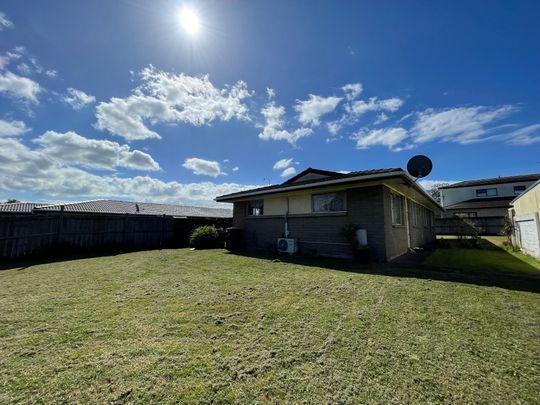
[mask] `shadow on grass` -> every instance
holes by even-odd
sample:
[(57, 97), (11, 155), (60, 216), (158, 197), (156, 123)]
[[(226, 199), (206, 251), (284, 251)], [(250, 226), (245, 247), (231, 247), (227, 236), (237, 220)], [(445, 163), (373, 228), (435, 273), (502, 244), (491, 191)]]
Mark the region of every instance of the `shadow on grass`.
[[(405, 278), (411, 278), (462, 283), (481, 286), (504, 288), (510, 290), (540, 293), (540, 271), (494, 244), (488, 241), (482, 240), (480, 249), (470, 249), (471, 252), (477, 251), (480, 255), (482, 250), (504, 252), (505, 258), (510, 261), (519, 262), (521, 267), (519, 272), (499, 270), (460, 268), (449, 266), (447, 262), (442, 266), (426, 265), (422, 263), (426, 256), (431, 255), (430, 251), (406, 257), (402, 256), (399, 260), (388, 263), (382, 263), (360, 264), (344, 260), (304, 256), (292, 256), (246, 251), (232, 253), (228, 252), (225, 254), (249, 257), (265, 260), (274, 260), (278, 258), (281, 262), (348, 272)], [(17, 269), (24, 270), (36, 265), (100, 257), (112, 256), (139, 251), (147, 251), (160, 250), (160, 248), (149, 248), (147, 249), (109, 249), (94, 251), (84, 251), (64, 253), (58, 252), (48, 252), (38, 256), (18, 259), (5, 263), (0, 263), (0, 271)], [(439, 248), (435, 251), (446, 251), (450, 256), (454, 247), (444, 249)]]
[(427, 266), (420, 263), (414, 263), (415, 260), (406, 260), (398, 262), (362, 264), (336, 259), (320, 258), (301, 256), (289, 256), (265, 253), (242, 251), (228, 254), (271, 260), (277, 259), (281, 262), (329, 269), (337, 271), (405, 278), (411, 278), (462, 283), (480, 286), (505, 288), (503, 289), (536, 293), (540, 293), (540, 272), (529, 265), (532, 270), (536, 271), (538, 275), (485, 270), (472, 270), (455, 268)]
[(37, 265), (45, 264), (58, 263), (69, 261), (94, 258), (115, 256), (123, 254), (146, 251), (155, 251), (164, 249), (185, 248), (185, 246), (166, 246), (162, 247), (131, 248), (119, 247), (115, 247), (87, 250), (78, 250), (68, 249), (64, 251), (55, 249), (24, 257), (4, 260), (0, 262), (0, 271), (11, 270), (16, 270), (21, 271)]

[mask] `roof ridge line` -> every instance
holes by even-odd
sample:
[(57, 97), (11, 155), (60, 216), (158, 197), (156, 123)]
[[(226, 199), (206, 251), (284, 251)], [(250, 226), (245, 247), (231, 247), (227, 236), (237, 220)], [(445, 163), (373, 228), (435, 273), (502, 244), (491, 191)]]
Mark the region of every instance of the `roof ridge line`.
[(61, 203), (51, 204), (41, 205), (38, 207), (35, 208), (48, 208), (58, 206), (62, 206), (79, 204), (92, 202), (103, 201), (112, 201), (114, 200), (100, 199), (96, 199), (92, 200), (87, 200), (72, 202)]

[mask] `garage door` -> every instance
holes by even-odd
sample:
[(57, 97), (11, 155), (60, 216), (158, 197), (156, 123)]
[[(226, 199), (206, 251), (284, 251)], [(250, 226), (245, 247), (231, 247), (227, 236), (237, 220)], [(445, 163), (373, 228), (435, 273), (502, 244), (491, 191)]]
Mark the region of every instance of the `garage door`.
[(526, 216), (515, 217), (516, 228), (519, 239), (519, 243), (522, 249), (527, 253), (533, 256), (538, 257), (540, 256), (540, 245), (538, 227), (538, 220), (535, 215), (526, 215)]

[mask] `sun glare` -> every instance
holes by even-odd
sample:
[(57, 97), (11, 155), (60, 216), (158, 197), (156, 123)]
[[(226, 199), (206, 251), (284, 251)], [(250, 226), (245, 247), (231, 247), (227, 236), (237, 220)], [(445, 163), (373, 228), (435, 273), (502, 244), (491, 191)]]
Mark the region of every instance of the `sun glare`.
[(200, 25), (199, 18), (197, 14), (194, 10), (188, 8), (184, 8), (180, 14), (180, 22), (181, 26), (187, 33), (191, 35), (195, 35), (200, 29)]

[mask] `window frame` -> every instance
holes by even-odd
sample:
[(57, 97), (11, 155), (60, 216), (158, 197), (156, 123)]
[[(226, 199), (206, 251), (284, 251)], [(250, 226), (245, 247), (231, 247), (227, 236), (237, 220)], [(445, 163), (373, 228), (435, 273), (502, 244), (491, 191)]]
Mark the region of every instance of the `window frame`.
[[(391, 220), (392, 226), (397, 227), (404, 226), (405, 224), (405, 217), (404, 196), (400, 194), (393, 192), (392, 191), (390, 196), (391, 208)], [(395, 216), (395, 212), (394, 207), (396, 198), (399, 199), (400, 218), (400, 222), (397, 222)]]
[[(336, 192), (313, 193), (311, 195), (311, 213), (314, 214), (337, 213), (344, 212), (348, 211), (347, 210), (347, 195), (346, 191), (334, 191)], [(342, 198), (342, 209), (340, 210), (330, 210), (332, 209), (321, 211), (315, 211), (315, 205), (314, 198), (318, 197), (319, 196), (330, 195), (332, 194), (343, 197)]]
[[(498, 196), (498, 189), (495, 187), (490, 188), (476, 189), (476, 196), (477, 198), (486, 197), (494, 197)], [(490, 190), (494, 190), (495, 191), (494, 194), (489, 195)]]
[[(523, 193), (527, 188), (527, 186), (523, 185), (516, 185), (518, 186), (513, 186), (513, 189), (514, 195), (519, 195)], [(516, 188), (520, 188), (521, 191), (517, 192), (516, 193)]]
[[(256, 200), (251, 200), (247, 201), (246, 208), (247, 212), (247, 216), (252, 217), (256, 217), (263, 216), (264, 214), (264, 199), (258, 199)], [(254, 214), (252, 210), (251, 209), (253, 203), (255, 203), (260, 201), (261, 205), (260, 207), (261, 211), (260, 213)]]
[(411, 212), (412, 222), (412, 226), (414, 227), (418, 227), (419, 208), (420, 206), (416, 203), (412, 201), (409, 204), (409, 209)]

